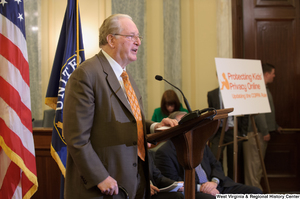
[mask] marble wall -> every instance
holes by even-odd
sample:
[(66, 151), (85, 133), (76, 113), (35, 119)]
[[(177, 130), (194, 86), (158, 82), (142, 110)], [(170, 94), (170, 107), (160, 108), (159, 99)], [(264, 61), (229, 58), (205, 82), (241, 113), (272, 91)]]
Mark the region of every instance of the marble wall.
[[(180, 0), (164, 0), (163, 2), (164, 32), (164, 78), (175, 86), (181, 89), (182, 81), (182, 76), (181, 69), (182, 71), (181, 56), (181, 31)], [(182, 98), (180, 92), (168, 84), (165, 83), (165, 90), (169, 89), (173, 89), (177, 94), (180, 100)]]
[[(98, 52), (98, 29), (106, 17), (115, 13), (123, 13), (131, 15), (144, 39), (139, 49), (138, 60), (128, 65), (128, 70), (132, 73), (142, 95), (147, 118), (151, 118), (154, 108), (159, 106), (162, 93), (171, 87), (165, 83), (156, 81), (153, 77), (158, 73), (170, 82), (182, 89), (192, 108), (199, 109), (207, 107), (206, 93), (219, 85), (215, 76), (215, 68), (214, 57), (231, 57), (232, 46), (231, 29), (231, 1), (224, 0), (127, 0), (80, 0), (80, 7), (82, 28), (87, 59)], [(25, 0), (26, 29), (30, 70), (32, 113), (33, 118), (42, 119), (44, 110), (49, 108), (44, 103), (47, 88), (62, 22), (67, 0), (51, 0), (47, 1), (39, 0)], [(179, 92), (178, 96), (182, 99)]]
[(30, 84), (31, 100), (31, 104), (32, 118), (37, 120), (43, 118), (42, 101), (42, 88), (41, 83), (42, 85), (41, 70), (42, 72), (41, 63), (41, 38), (40, 29), (41, 25), (40, 18), (41, 13), (40, 10), (40, 0), (24, 0), (25, 19), (26, 37), (28, 53), (29, 66), (30, 76)]
[[(141, 36), (145, 38), (146, 36), (146, 8), (145, 4), (146, 0), (112, 0), (112, 14), (115, 14), (119, 13), (123, 14), (127, 14), (131, 16), (137, 27)], [(147, 45), (144, 38), (140, 47), (139, 46), (138, 56), (136, 61), (129, 64), (126, 68), (132, 75), (138, 87), (140, 92), (143, 99), (143, 105), (146, 116), (147, 112), (148, 103), (147, 98), (147, 83), (146, 64), (147, 60), (146, 53), (146, 47)]]
[(219, 2), (217, 5), (217, 37), (218, 41), (217, 45), (218, 49), (218, 57), (227, 58), (232, 58), (232, 24), (231, 5), (231, 1), (225, 0), (219, 0)]
[[(181, 49), (180, 14), (180, 0), (163, 0), (163, 19), (164, 59), (164, 78), (178, 87), (181, 88)], [(141, 34), (146, 38), (147, 19), (146, 0), (129, 0), (125, 1), (119, 0), (112, 0), (112, 14), (118, 13), (122, 13), (130, 15), (133, 19), (137, 26)], [(147, 85), (147, 70), (146, 66), (147, 61), (147, 57), (145, 52), (147, 48), (147, 44), (146, 39), (144, 39), (139, 49), (138, 57), (137, 61), (130, 64), (127, 68), (131, 73), (134, 77), (135, 80), (143, 97), (143, 104), (145, 112), (145, 115), (147, 115), (148, 100)], [(174, 89), (177, 93), (181, 100), (181, 95), (179, 91), (170, 86), (169, 84), (165, 83), (164, 85), (165, 89)], [(151, 112), (154, 110), (148, 110)]]

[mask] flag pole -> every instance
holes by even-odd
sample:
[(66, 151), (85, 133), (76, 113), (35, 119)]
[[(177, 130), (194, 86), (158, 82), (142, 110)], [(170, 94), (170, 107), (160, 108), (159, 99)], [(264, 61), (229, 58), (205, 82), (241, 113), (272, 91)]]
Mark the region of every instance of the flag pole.
[(77, 51), (77, 60), (76, 58), (77, 62), (77, 66), (79, 66), (79, 18), (78, 14), (79, 16), (78, 5), (78, 1), (80, 0), (76, 0), (76, 37), (77, 45), (76, 43)]

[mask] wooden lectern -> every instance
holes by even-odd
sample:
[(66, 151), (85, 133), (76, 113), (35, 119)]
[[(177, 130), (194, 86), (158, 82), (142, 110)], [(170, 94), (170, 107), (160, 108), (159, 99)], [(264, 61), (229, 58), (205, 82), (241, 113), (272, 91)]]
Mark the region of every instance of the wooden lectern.
[(159, 142), (164, 141), (170, 139), (174, 143), (176, 150), (179, 163), (184, 167), (185, 171), (185, 192), (185, 198), (191, 199), (195, 199), (195, 190), (196, 186), (195, 181), (195, 167), (201, 163), (203, 156), (204, 150), (206, 143), (211, 136), (216, 133), (220, 123), (220, 119), (228, 118), (228, 113), (233, 112), (233, 107), (228, 109), (223, 109), (208, 111), (182, 123), (177, 126), (171, 128), (157, 133), (147, 135), (147, 142)]

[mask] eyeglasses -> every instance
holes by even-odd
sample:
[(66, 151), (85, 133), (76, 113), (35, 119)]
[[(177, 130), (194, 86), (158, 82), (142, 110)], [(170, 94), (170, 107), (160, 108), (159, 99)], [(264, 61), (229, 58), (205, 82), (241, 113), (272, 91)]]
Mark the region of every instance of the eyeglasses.
[(130, 35), (116, 34), (112, 34), (114, 35), (123, 36), (130, 40), (134, 42), (137, 41), (138, 41), (138, 38), (141, 42), (143, 38), (144, 37), (137, 35)]

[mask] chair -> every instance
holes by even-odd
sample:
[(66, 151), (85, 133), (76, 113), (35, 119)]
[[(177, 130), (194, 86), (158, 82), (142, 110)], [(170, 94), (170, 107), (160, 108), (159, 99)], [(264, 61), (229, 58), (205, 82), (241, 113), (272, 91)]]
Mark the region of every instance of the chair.
[(43, 125), (41, 126), (46, 127), (53, 127), (53, 123), (54, 123), (53, 121), (55, 117), (55, 110), (53, 109), (47, 109), (49, 110), (44, 110), (43, 123)]

